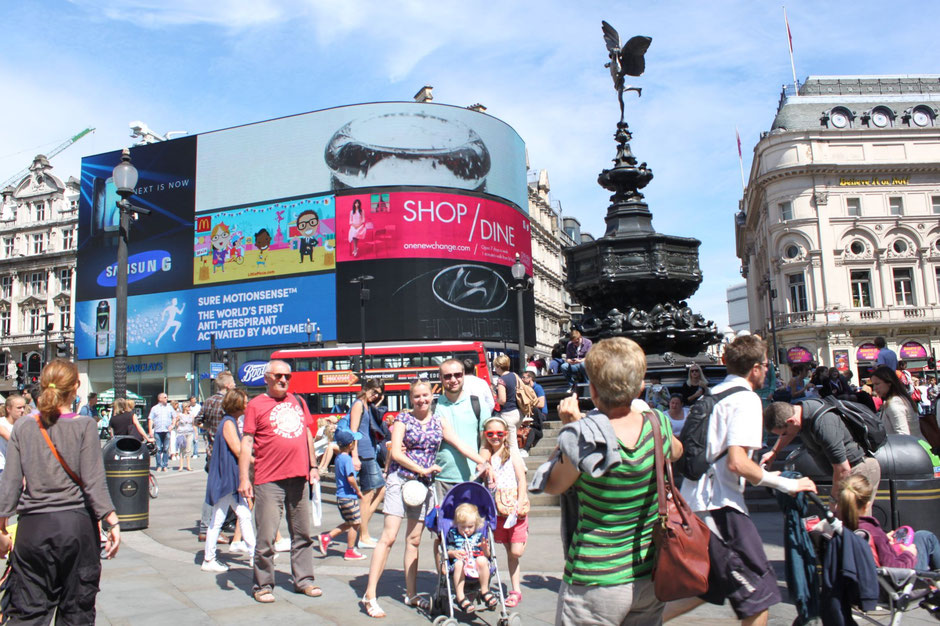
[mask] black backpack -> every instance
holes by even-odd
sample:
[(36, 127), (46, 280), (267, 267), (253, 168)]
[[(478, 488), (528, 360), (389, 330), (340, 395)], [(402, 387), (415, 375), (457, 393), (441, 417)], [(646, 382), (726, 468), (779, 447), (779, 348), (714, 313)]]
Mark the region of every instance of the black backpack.
[[(675, 468), (687, 479), (697, 481), (706, 473), (711, 464), (706, 459), (707, 439), (710, 417), (716, 405), (726, 398), (740, 391), (747, 391), (745, 387), (735, 386), (717, 394), (706, 395), (695, 401), (691, 408), (681, 431), (678, 437), (684, 448), (683, 456), (676, 462)], [(728, 453), (726, 448), (715, 460), (716, 462)]]
[(832, 395), (820, 400), (824, 406), (823, 412), (832, 411), (838, 414), (854, 439), (868, 453), (873, 454), (884, 445), (887, 439), (887, 432), (881, 418), (868, 407), (860, 403), (841, 400)]

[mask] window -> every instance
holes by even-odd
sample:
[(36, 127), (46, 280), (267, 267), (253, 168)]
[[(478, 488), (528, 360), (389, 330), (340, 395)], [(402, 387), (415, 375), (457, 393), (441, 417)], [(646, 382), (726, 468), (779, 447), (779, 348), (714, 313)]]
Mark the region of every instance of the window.
[(0, 336), (9, 336), (11, 329), (11, 315), (9, 310), (0, 311)]
[(59, 275), (60, 287), (62, 292), (70, 292), (72, 288), (72, 271), (70, 268), (66, 268), (59, 271)]
[(0, 277), (0, 297), (6, 298), (8, 299), (12, 297), (12, 293), (13, 277), (8, 275)]
[(795, 244), (789, 244), (785, 249), (784, 254), (787, 259), (796, 259), (800, 254), (800, 248)]
[(808, 310), (807, 297), (803, 273), (789, 275), (787, 278), (789, 291), (790, 308), (791, 312), (803, 312)]
[(45, 233), (36, 233), (31, 236), (32, 238), (32, 254), (42, 254), (45, 250)]
[(792, 202), (786, 201), (788, 202), (782, 202), (778, 204), (780, 212), (780, 216), (781, 221), (787, 221), (793, 219), (792, 206)]
[(913, 272), (911, 268), (894, 268), (893, 275), (895, 294), (895, 304), (903, 306), (915, 306), (915, 301), (913, 287), (913, 280), (912, 278)]
[(46, 220), (46, 204), (43, 200), (33, 205), (34, 211), (34, 221), (38, 221), (37, 222)]
[(71, 314), (70, 307), (68, 303), (63, 304), (59, 305), (59, 328), (62, 329), (71, 328)]
[(4, 258), (12, 258), (14, 254), (15, 246), (15, 237), (5, 237), (3, 242), (4, 248)]
[(74, 229), (66, 229), (62, 231), (62, 235), (63, 249), (66, 250), (72, 249), (74, 245)]
[(846, 212), (847, 216), (861, 216), (861, 205), (860, 198), (846, 198)]
[(43, 332), (42, 324), (45, 317), (43, 309), (36, 308), (34, 309), (29, 309), (27, 313), (28, 319), (27, 324), (30, 333), (35, 334)]
[(908, 246), (907, 242), (903, 239), (898, 239), (894, 241), (892, 246), (893, 250), (898, 254), (905, 254), (908, 250)]
[(931, 199), (932, 210), (934, 214), (940, 214), (940, 196), (932, 196)]
[(936, 281), (937, 291), (938, 295), (940, 295), (940, 267), (935, 268)]
[(43, 294), (47, 292), (46, 281), (46, 272), (34, 272), (29, 275), (29, 295)]
[(889, 197), (889, 214), (898, 216), (903, 215), (903, 201), (901, 197)]
[(858, 308), (872, 307), (870, 272), (869, 270), (851, 270), (850, 275), (853, 307)]
[(858, 255), (863, 254), (866, 250), (865, 244), (859, 240), (854, 240), (850, 245), (850, 250), (853, 254)]

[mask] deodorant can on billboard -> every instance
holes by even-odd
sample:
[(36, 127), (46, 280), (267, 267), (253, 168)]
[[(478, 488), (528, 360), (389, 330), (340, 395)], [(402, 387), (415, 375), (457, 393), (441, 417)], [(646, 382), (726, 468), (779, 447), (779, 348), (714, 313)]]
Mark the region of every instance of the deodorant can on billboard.
[(101, 357), (105, 357), (109, 355), (110, 349), (110, 308), (109, 303), (105, 300), (98, 302), (96, 313), (96, 356)]

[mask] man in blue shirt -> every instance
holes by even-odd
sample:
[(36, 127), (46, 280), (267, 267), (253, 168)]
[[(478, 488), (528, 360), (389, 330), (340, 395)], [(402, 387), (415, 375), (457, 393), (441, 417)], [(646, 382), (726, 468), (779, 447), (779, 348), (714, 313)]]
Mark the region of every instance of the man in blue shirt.
[(584, 365), (584, 359), (592, 344), (591, 340), (583, 337), (579, 330), (573, 329), (570, 334), (571, 339), (567, 344), (565, 354), (565, 361), (561, 366), (561, 372), (565, 375), (569, 388), (569, 393), (574, 390), (576, 380), (579, 376), (583, 378), (585, 382), (589, 382)]
[(532, 387), (536, 394), (538, 399), (536, 406), (538, 410), (533, 413), (530, 429), (521, 453), (523, 456), (527, 456), (530, 449), (537, 444), (539, 440), (543, 437), (543, 423), (547, 419), (548, 411), (547, 402), (544, 389), (541, 385), (536, 382), (534, 373), (530, 372), (524, 372), (523, 377), (524, 383)]
[(880, 336), (875, 338), (874, 343), (879, 350), (876, 360), (875, 368), (876, 367), (884, 365), (894, 371), (898, 369), (898, 358), (896, 353), (886, 347), (886, 339)]
[(96, 422), (100, 420), (100, 416), (98, 414), (96, 409), (97, 399), (97, 394), (94, 392), (90, 392), (87, 397), (87, 404), (82, 407), (79, 411), (79, 415), (92, 417)]
[(167, 393), (160, 393), (157, 398), (158, 403), (152, 407), (148, 417), (149, 425), (149, 436), (155, 439), (157, 449), (155, 460), (157, 471), (168, 471), (170, 432), (174, 416), (174, 409), (167, 404)]

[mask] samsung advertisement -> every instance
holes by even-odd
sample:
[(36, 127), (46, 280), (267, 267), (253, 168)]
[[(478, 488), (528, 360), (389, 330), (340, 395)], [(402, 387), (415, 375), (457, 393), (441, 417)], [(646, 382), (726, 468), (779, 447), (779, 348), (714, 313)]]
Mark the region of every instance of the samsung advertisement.
[[(510, 267), (518, 256), (532, 275), (524, 143), (511, 127), (491, 116), (457, 107), (424, 103), (374, 103), (331, 109), (134, 147), (130, 156), (140, 175), (131, 203), (152, 212), (132, 222), (129, 233), (128, 298), (128, 354), (133, 356), (209, 350), (211, 334), (222, 348), (298, 345), (307, 340), (306, 320), (316, 322), (324, 341), (359, 342), (359, 290), (349, 280), (364, 273), (370, 275), (366, 341), (473, 339), (516, 342), (516, 294), (509, 291)], [(117, 242), (119, 218), (111, 172), (120, 159), (119, 150), (82, 159), (76, 295), (76, 349), (79, 360), (113, 357)], [(533, 332), (534, 298), (529, 290), (525, 299), (526, 327)]]

